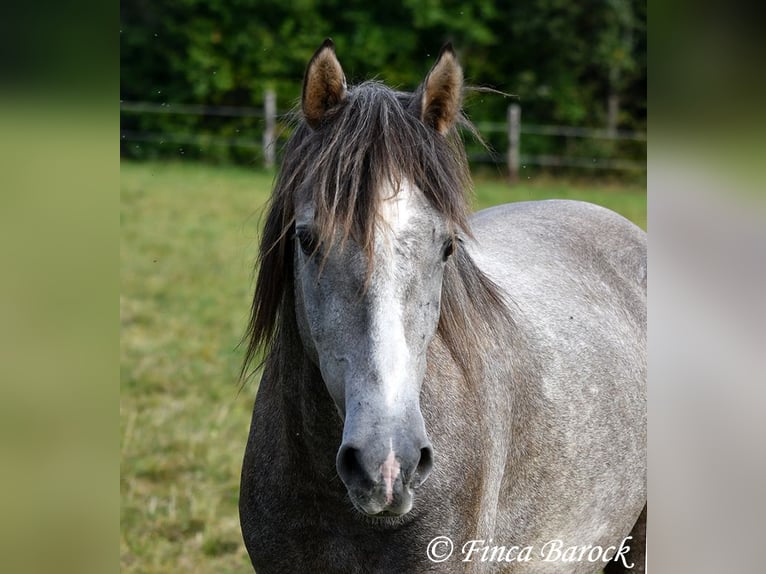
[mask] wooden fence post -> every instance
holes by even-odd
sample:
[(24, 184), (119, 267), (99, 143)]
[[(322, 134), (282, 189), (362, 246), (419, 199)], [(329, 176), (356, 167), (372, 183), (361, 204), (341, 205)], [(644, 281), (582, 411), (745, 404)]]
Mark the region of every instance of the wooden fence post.
[(265, 93), (264, 102), (264, 114), (265, 124), (263, 136), (263, 142), (264, 164), (266, 168), (272, 168), (275, 163), (275, 153), (276, 143), (275, 139), (276, 123), (276, 95), (273, 89), (267, 88)]
[(509, 105), (508, 110), (508, 138), (509, 142), (508, 155), (508, 160), (509, 178), (511, 183), (517, 182), (519, 178), (520, 156), (520, 137), (521, 109), (519, 105), (514, 103)]

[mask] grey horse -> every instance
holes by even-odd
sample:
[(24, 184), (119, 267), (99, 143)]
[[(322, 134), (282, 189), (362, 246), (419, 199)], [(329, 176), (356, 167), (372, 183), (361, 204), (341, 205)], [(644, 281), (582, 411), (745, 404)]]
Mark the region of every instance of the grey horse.
[(240, 514), (243, 537), (257, 574), (304, 572), (511, 572), (540, 573), (643, 572), (646, 513), (646, 233), (612, 211), (587, 203), (557, 200), (508, 204), (469, 214), (470, 177), (457, 125), (470, 126), (461, 111), (463, 74), (451, 45), (446, 45), (420, 87), (413, 93), (398, 92), (372, 81), (349, 88), (331, 41), (326, 40), (309, 62), (304, 79), (300, 120), (286, 148), (265, 224), (244, 369), (261, 355), (264, 365), (242, 468)]

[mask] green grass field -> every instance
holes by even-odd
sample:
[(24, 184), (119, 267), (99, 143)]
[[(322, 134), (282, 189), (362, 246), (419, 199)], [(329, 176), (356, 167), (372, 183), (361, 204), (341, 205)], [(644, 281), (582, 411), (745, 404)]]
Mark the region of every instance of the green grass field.
[[(128, 573), (242, 573), (251, 571), (239, 530), (237, 507), (239, 472), (257, 382), (251, 382), (240, 392), (237, 377), (243, 351), (236, 348), (246, 324), (253, 279), (251, 265), (257, 250), (262, 207), (268, 196), (274, 175), (253, 169), (174, 163), (121, 163), (121, 352), (120, 357), (121, 379), (121, 571)], [(531, 180), (512, 188), (500, 181), (482, 180), (476, 183), (478, 208), (502, 202), (559, 197), (582, 199), (610, 207), (646, 227), (646, 198), (644, 188), (613, 185), (575, 186), (552, 180)]]

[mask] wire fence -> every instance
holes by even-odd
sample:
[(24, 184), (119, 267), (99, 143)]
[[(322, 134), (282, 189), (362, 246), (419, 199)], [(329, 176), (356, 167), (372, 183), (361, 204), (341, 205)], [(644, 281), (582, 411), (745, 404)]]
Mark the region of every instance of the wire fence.
[[(517, 104), (510, 104), (505, 122), (477, 122), (476, 128), (483, 137), (506, 132), (508, 145), (505, 153), (469, 152), (469, 159), (474, 162), (487, 162), (506, 165), (511, 182), (518, 180), (520, 167), (531, 165), (543, 167), (627, 171), (646, 171), (646, 133), (635, 131), (526, 123), (521, 122), (521, 107)], [(263, 108), (251, 107), (120, 101), (121, 119), (151, 114), (194, 116), (198, 118), (223, 118), (255, 120), (257, 139), (238, 135), (238, 128), (233, 135), (149, 131), (131, 128), (136, 122), (122, 122), (121, 140), (126, 146), (129, 142), (179, 146), (194, 146), (200, 151), (208, 147), (240, 148), (257, 152), (267, 167), (274, 165), (279, 142), (289, 134), (288, 114), (277, 114), (275, 93), (267, 90)], [(525, 136), (620, 142), (636, 142), (640, 147), (640, 157), (588, 157), (564, 154), (563, 155), (523, 153)], [(184, 156), (185, 148), (179, 147), (178, 152)], [(247, 129), (252, 132), (252, 126)]]

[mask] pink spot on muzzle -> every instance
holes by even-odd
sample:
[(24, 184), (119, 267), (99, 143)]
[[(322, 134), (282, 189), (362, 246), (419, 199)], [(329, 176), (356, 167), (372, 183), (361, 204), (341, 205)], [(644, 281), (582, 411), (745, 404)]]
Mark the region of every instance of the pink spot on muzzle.
[(381, 466), (382, 475), (385, 486), (386, 504), (389, 505), (393, 500), (393, 485), (400, 472), (400, 463), (396, 460), (394, 451), (390, 450), (388, 457)]

